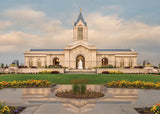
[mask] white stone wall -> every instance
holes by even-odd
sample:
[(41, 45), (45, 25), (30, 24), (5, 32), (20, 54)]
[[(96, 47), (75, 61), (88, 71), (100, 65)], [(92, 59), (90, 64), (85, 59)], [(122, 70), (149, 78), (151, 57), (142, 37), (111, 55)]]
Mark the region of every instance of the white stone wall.
[(48, 69), (44, 68), (36, 68), (38, 69), (32, 68), (20, 68), (22, 69), (18, 69), (17, 73), (39, 73), (41, 71), (59, 71), (60, 73), (64, 73), (64, 69), (62, 68), (56, 68), (58, 69), (54, 68), (46, 68)]

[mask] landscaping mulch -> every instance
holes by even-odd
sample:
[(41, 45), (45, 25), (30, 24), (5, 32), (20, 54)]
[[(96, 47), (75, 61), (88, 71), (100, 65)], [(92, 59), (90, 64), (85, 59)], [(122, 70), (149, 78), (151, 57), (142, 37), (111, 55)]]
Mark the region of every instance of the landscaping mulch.
[(73, 94), (73, 92), (72, 91), (69, 91), (65, 92), (59, 92), (55, 95), (58, 97), (67, 98), (80, 99), (90, 99), (103, 97), (105, 95), (103, 93), (92, 91), (87, 91), (83, 94)]
[(151, 107), (146, 107), (144, 108), (135, 108), (136, 111), (140, 114), (155, 114), (149, 110), (151, 110)]
[(8, 106), (10, 109), (10, 114), (19, 114), (27, 107), (20, 107), (12, 106)]

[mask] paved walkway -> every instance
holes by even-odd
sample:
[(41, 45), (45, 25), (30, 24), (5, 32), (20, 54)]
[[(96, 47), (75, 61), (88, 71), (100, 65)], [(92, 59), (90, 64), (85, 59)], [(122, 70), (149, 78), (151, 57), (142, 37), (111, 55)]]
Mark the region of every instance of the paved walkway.
[(0, 99), (4, 101), (8, 105), (24, 106), (27, 107), (21, 114), (139, 114), (133, 108), (152, 106), (156, 104), (156, 103), (160, 103), (160, 90), (156, 90), (136, 89), (130, 89), (110, 88), (106, 88), (102, 85), (87, 85), (87, 88), (89, 88), (102, 91), (105, 95), (105, 97), (100, 98), (96, 99), (80, 100), (61, 98), (55, 96), (56, 91), (63, 89), (69, 89), (72, 87), (69, 85), (59, 85), (53, 88), (31, 88), (5, 89), (0, 90)]

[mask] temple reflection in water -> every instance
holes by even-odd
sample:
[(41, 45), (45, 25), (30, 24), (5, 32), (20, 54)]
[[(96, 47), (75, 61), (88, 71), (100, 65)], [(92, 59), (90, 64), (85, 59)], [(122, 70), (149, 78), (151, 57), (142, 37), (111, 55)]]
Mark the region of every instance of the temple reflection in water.
[(73, 99), (59, 98), (55, 96), (56, 92), (59, 91), (64, 90), (68, 90), (72, 88), (72, 86), (70, 85), (59, 85), (53, 88), (24, 88), (23, 91), (22, 99), (27, 102), (37, 103), (48, 103), (57, 102), (62, 103), (63, 106), (69, 111), (75, 113), (84, 113), (88, 111), (93, 109), (96, 105), (97, 101), (98, 102), (104, 103), (102, 102), (109, 103), (125, 103), (123, 104), (129, 103), (129, 104), (135, 101), (137, 101), (138, 98), (137, 91), (136, 89), (130, 89), (112, 88), (107, 88), (102, 85), (87, 85), (87, 89), (95, 90), (96, 91), (100, 91), (104, 93), (105, 95), (104, 97), (96, 99), (83, 100), (77, 99)]

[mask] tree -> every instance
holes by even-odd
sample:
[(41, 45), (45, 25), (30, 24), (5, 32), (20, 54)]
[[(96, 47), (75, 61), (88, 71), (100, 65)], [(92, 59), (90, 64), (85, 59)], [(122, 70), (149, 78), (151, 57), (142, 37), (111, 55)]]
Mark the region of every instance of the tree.
[(143, 63), (143, 67), (145, 67), (145, 63), (146, 64), (144, 59)]
[(2, 62), (1, 64), (1, 68), (4, 68), (4, 64)]

